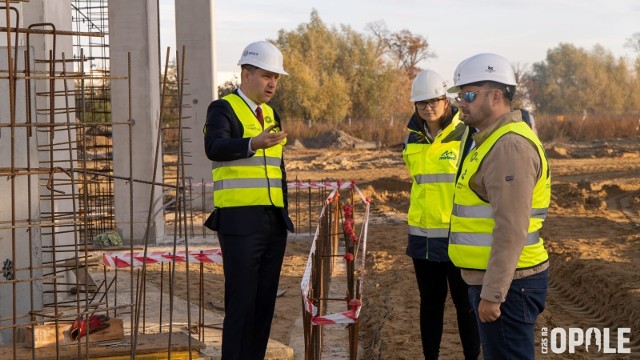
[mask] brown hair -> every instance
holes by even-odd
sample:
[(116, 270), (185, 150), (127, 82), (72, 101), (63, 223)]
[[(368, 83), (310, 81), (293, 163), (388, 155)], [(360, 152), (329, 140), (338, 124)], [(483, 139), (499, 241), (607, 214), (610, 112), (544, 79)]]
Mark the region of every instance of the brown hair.
[(242, 70), (247, 70), (252, 73), (259, 68), (255, 66), (250, 64), (245, 64), (241, 65), (241, 67)]
[(445, 108), (443, 114), (440, 119), (440, 125), (441, 129), (443, 129), (447, 127), (451, 122), (453, 117), (453, 112), (451, 102), (448, 98), (445, 97), (444, 101), (446, 101)]
[[(441, 99), (441, 101), (446, 101), (445, 106), (443, 113), (440, 118), (439, 125), (441, 130), (442, 130), (448, 126), (452, 121), (453, 117), (453, 113), (451, 101), (450, 102), (449, 98), (445, 97), (444, 99)], [(419, 114), (416, 108), (416, 110), (415, 110), (417, 118), (421, 120), (421, 121), (425, 121)]]

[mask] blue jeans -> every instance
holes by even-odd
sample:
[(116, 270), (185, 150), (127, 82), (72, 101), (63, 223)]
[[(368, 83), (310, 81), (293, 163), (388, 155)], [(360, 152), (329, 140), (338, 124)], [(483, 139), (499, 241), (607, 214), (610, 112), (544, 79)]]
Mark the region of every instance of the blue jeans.
[[(518, 359), (535, 359), (534, 328), (537, 316), (544, 310), (548, 281), (548, 269), (537, 274), (512, 281), (505, 302), (500, 306), (501, 316), (493, 322), (483, 323), (478, 320), (479, 331), (484, 360), (507, 359), (511, 360)], [(480, 302), (481, 285), (470, 285), (469, 290), (469, 299), (478, 319), (478, 306)]]

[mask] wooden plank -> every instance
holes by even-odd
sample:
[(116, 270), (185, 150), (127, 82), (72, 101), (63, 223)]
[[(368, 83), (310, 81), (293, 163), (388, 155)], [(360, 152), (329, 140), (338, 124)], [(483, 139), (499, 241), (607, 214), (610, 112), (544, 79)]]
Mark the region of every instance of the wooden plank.
[[(121, 340), (104, 343), (90, 343), (87, 350), (85, 342), (75, 343), (70, 345), (32, 349), (21, 347), (17, 348), (16, 354), (13, 353), (13, 347), (11, 344), (0, 346), (0, 359), (29, 360), (33, 358), (40, 360), (65, 360), (78, 359), (80, 353), (80, 358), (98, 358), (122, 356), (127, 359), (130, 359), (131, 347), (131, 336), (126, 336)], [(162, 333), (160, 334), (139, 334), (137, 337), (136, 356), (137, 360), (141, 355), (148, 354), (163, 354), (163, 358), (167, 359), (169, 339), (169, 333)], [(186, 351), (197, 351), (206, 347), (204, 343), (197, 340), (191, 337), (191, 349), (189, 349), (189, 335), (182, 333), (173, 333), (171, 336), (171, 350), (173, 359), (173, 354)]]
[[(70, 324), (66, 323), (57, 325), (53, 324), (37, 325), (34, 327), (29, 326), (18, 329), (18, 340), (20, 344), (28, 348), (39, 348), (56, 346), (56, 336), (58, 340), (58, 345), (72, 345), (76, 342), (69, 335)], [(94, 333), (89, 334), (88, 339), (90, 343), (112, 340), (119, 340), (124, 338), (123, 319), (111, 319), (107, 322), (110, 326)], [(79, 340), (84, 343), (86, 340), (84, 337)]]
[[(190, 356), (190, 351), (177, 351), (171, 353), (171, 360), (182, 360), (197, 359), (201, 357), (197, 351), (192, 351)], [(145, 354), (136, 354), (136, 360), (164, 360), (168, 359), (168, 352), (164, 352)], [(112, 356), (95, 358), (101, 360), (130, 360), (131, 356), (128, 354), (126, 355)]]

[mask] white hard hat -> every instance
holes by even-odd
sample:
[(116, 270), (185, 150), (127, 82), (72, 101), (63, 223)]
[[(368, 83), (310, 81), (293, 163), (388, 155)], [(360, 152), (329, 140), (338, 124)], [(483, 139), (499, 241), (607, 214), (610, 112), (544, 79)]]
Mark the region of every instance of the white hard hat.
[(413, 81), (411, 95), (411, 102), (417, 102), (437, 98), (446, 95), (446, 83), (442, 77), (439, 74), (432, 70), (422, 70)]
[(249, 64), (268, 71), (285, 75), (289, 74), (283, 69), (283, 55), (277, 47), (271, 43), (266, 41), (258, 41), (250, 44), (243, 50), (240, 60), (238, 61), (238, 65)]
[(482, 53), (473, 56), (462, 61), (457, 67), (454, 73), (454, 86), (448, 89), (448, 93), (456, 93), (460, 91), (460, 87), (469, 84), (485, 81), (490, 81), (506, 85), (516, 86), (514, 71), (509, 61), (505, 58), (499, 55), (490, 53)]

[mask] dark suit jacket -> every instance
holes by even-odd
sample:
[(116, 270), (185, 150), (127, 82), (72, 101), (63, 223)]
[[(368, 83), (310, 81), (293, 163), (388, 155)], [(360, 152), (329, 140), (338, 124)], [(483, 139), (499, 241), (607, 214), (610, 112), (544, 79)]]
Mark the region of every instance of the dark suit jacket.
[[(213, 161), (230, 161), (250, 157), (248, 153), (249, 145), (249, 138), (242, 138), (243, 128), (242, 124), (227, 101), (218, 99), (208, 106), (205, 128), (205, 151), (208, 158)], [(244, 207), (220, 208), (215, 208), (204, 225), (213, 230), (223, 233), (238, 235), (249, 235), (251, 228), (246, 225), (250, 219), (256, 219), (263, 215), (265, 206), (242, 206)], [(284, 208), (279, 209), (282, 216), (283, 224), (289, 231), (293, 232), (294, 228), (288, 213), (287, 187), (284, 160), (280, 164), (283, 176), (283, 182)], [(281, 127), (279, 115), (274, 111), (275, 122)], [(237, 90), (233, 93), (237, 95)]]

